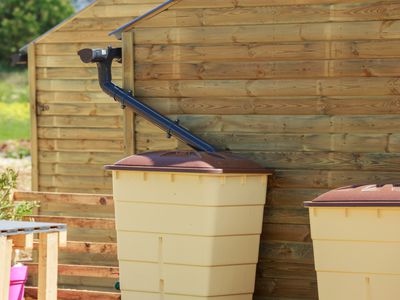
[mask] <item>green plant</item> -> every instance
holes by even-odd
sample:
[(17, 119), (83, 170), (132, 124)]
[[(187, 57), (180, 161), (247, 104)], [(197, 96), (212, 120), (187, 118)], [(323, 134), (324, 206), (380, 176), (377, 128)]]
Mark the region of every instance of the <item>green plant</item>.
[(22, 220), (26, 216), (32, 214), (34, 208), (39, 206), (37, 202), (18, 201), (13, 201), (12, 195), (12, 191), (16, 188), (17, 182), (18, 173), (11, 169), (6, 169), (4, 172), (0, 173), (0, 220)]
[(19, 0), (0, 0), (0, 41), (3, 41), (0, 45), (0, 60), (4, 63), (9, 63), (10, 56), (18, 51), (18, 49), (38, 36), (44, 33), (59, 23), (74, 12), (69, 0), (27, 0), (23, 1)]

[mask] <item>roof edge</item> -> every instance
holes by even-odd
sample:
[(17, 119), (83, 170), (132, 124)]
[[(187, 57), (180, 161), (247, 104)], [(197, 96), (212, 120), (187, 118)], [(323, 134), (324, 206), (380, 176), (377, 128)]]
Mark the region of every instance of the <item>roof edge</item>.
[(44, 37), (53, 32), (59, 29), (63, 26), (72, 21), (76, 18), (82, 13), (91, 8), (97, 3), (97, 0), (93, 0), (85, 7), (79, 10), (70, 16), (65, 19), (61, 22), (47, 31), (28, 43), (21, 47), (18, 51), (20, 55), (27, 54), (27, 51), (30, 44), (40, 42)]
[(141, 22), (150, 19), (155, 16), (171, 7), (172, 6), (178, 3), (183, 0), (168, 0), (153, 9), (138, 17), (134, 19), (128, 23), (124, 25), (109, 33), (110, 36), (114, 35), (117, 39), (121, 39), (122, 37), (122, 33), (132, 28), (137, 25)]

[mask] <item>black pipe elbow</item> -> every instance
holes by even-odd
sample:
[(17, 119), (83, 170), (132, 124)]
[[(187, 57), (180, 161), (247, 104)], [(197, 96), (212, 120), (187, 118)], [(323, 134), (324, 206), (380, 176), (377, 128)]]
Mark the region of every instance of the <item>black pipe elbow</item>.
[(142, 116), (160, 128), (167, 132), (169, 136), (172, 135), (176, 137), (194, 149), (200, 151), (214, 152), (218, 151), (214, 147), (192, 133), (178, 123), (173, 121), (159, 113), (147, 105), (132, 96), (132, 94), (115, 85), (112, 81), (112, 64), (113, 60), (122, 61), (122, 49), (109, 47), (106, 49), (83, 49), (77, 52), (83, 63), (97, 63), (99, 83), (102, 90), (107, 94), (120, 103), (123, 108), (127, 105), (131, 107), (136, 113)]

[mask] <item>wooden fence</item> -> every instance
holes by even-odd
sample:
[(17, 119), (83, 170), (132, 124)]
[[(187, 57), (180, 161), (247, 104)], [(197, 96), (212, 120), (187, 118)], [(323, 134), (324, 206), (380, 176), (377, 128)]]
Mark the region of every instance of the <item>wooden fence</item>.
[[(118, 279), (118, 267), (113, 200), (112, 196), (106, 195), (49, 193), (35, 192), (14, 192), (14, 201), (40, 201), (40, 207), (32, 217), (36, 221), (64, 223), (68, 225), (68, 242), (66, 248), (60, 249), (59, 284), (58, 299), (84, 299), (109, 300), (120, 299), (120, 295), (114, 288), (114, 284)], [(29, 263), (29, 274), (28, 287), (26, 291), (26, 299), (36, 299), (37, 293), (36, 283), (37, 265), (37, 248), (38, 244), (35, 240), (34, 249), (34, 262)]]

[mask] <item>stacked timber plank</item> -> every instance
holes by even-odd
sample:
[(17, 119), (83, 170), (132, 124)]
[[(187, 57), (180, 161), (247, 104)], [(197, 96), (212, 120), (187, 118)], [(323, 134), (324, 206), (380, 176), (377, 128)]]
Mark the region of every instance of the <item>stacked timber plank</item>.
[[(118, 278), (118, 272), (117, 249), (116, 245), (113, 201), (112, 196), (104, 195), (47, 193), (37, 192), (14, 192), (14, 200), (40, 201), (40, 209), (30, 219), (41, 222), (60, 222), (68, 225), (68, 238), (67, 247), (60, 249), (58, 270), (59, 278), (59, 286), (58, 299), (97, 299), (108, 300), (119, 299), (120, 295), (113, 287)], [(29, 284), (35, 286), (37, 282), (37, 273), (38, 269), (37, 260), (31, 263), (27, 263), (29, 270)], [(37, 287), (28, 287), (26, 297), (35, 299), (37, 295)], [(37, 253), (38, 242), (34, 241), (35, 257)]]
[[(400, 5), (399, 1), (347, 0), (298, 0), (272, 1), (268, 0), (206, 1), (183, 0), (153, 18), (139, 22), (132, 29), (135, 58), (133, 86), (136, 96), (173, 119), (179, 118), (181, 124), (211, 143), (253, 159), (267, 167), (276, 170), (269, 190), (265, 215), (255, 299), (317, 299), (317, 291), (307, 211), (302, 208), (302, 203), (330, 189), (351, 183), (383, 182), (400, 180), (398, 165), (400, 158), (400, 71), (399, 45)], [(167, 149), (180, 147), (175, 139), (167, 140), (162, 132), (138, 116), (135, 122), (136, 151)]]

